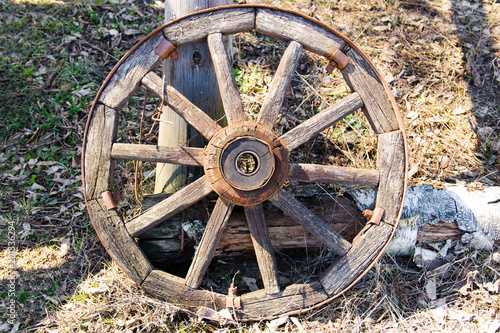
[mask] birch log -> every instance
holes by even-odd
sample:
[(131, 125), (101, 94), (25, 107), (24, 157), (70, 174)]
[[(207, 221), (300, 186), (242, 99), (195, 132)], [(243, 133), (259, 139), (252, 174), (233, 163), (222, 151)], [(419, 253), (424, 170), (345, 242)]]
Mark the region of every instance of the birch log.
[[(397, 231), (386, 252), (395, 255), (413, 255), (418, 244), (445, 243), (450, 239), (472, 247), (490, 249), (495, 242), (500, 241), (500, 187), (487, 188), (482, 191), (468, 191), (464, 186), (450, 187), (443, 190), (434, 189), (430, 184), (418, 187), (410, 187), (407, 193), (402, 217)], [(349, 191), (354, 200), (350, 200), (345, 197), (311, 196), (307, 199), (302, 196), (301, 200), (306, 200), (308, 208), (325, 221), (350, 242), (367, 221), (359, 214), (362, 210), (375, 208), (376, 190), (370, 189)], [(139, 244), (153, 261), (189, 260), (193, 252), (193, 242), (185, 235), (185, 250), (180, 256), (181, 242), (181, 224), (183, 219), (180, 215), (140, 236)], [(305, 231), (304, 228), (279, 211), (265, 210), (272, 245), (275, 250), (284, 251), (306, 247), (310, 250), (319, 249), (322, 245), (317, 239)], [(217, 248), (217, 255), (223, 256), (232, 251), (237, 252), (253, 251), (253, 246), (248, 226), (242, 211), (236, 211), (231, 216)], [(184, 222), (204, 218), (199, 214), (207, 209), (195, 206), (184, 213)]]
[[(448, 186), (443, 189), (435, 189), (430, 184), (417, 187), (410, 187), (407, 192), (398, 229), (386, 252), (397, 255), (413, 255), (418, 243), (446, 242), (447, 239), (453, 239), (460, 240), (462, 244), (479, 249), (491, 249), (494, 243), (500, 241), (500, 187), (490, 187), (483, 190), (470, 191), (464, 186)], [(350, 192), (360, 210), (371, 209), (375, 206), (376, 190), (370, 189), (368, 190), (356, 190)]]

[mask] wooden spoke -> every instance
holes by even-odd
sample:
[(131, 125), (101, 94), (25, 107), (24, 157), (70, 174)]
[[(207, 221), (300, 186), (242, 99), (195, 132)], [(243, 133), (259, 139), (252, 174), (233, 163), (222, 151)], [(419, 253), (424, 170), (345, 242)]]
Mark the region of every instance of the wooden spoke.
[(204, 156), (202, 148), (178, 147), (169, 147), (138, 144), (132, 144), (116, 143), (112, 146), (111, 157), (115, 159), (135, 160), (147, 162), (154, 162), (175, 164), (179, 165), (204, 166)]
[(175, 112), (198, 131), (202, 135), (208, 140), (222, 128), (204, 112), (193, 104), (185, 97), (170, 85), (166, 85), (164, 93), (162, 90), (163, 82), (161, 78), (152, 72), (145, 75), (141, 82), (159, 97), (165, 99), (165, 103)]
[(215, 33), (207, 36), (207, 41), (211, 56), (214, 66), (225, 112), (229, 125), (246, 121), (246, 116), (244, 112), (243, 106), (233, 74), (232, 66), (227, 54), (224, 45), (222, 33)]
[(295, 41), (291, 41), (285, 52), (277, 70), (268, 93), (265, 99), (261, 110), (258, 116), (257, 122), (260, 123), (269, 128), (274, 126), (287, 89), (294, 73), (302, 50), (302, 45)]
[(327, 224), (313, 213), (304, 205), (285, 190), (282, 189), (269, 200), (291, 218), (299, 223), (321, 241), (325, 245), (331, 249), (335, 253), (341, 256), (348, 252), (352, 245)]
[(234, 205), (221, 198), (219, 198), (216, 204), (208, 222), (199, 245), (197, 249), (191, 265), (186, 276), (185, 282), (187, 286), (194, 288), (198, 288), (201, 284), (204, 275), (215, 253), (216, 247), (232, 211)]
[(265, 289), (267, 294), (274, 294), (280, 291), (277, 267), (266, 221), (263, 210), (262, 205), (245, 207), (245, 213), (247, 220), (258, 263)]
[(284, 134), (280, 138), (289, 151), (293, 150), (313, 137), (325, 129), (357, 110), (363, 106), (363, 102), (358, 93), (352, 93), (351, 95), (337, 102), (332, 106), (327, 108), (311, 118), (305, 121), (296, 127)]
[(380, 172), (378, 170), (368, 169), (360, 169), (348, 167), (341, 167), (329, 165), (322, 165), (308, 164), (294, 163), (289, 165), (288, 180), (308, 182), (320, 182), (336, 184), (355, 185), (368, 186), (373, 187), (378, 185)]
[(138, 236), (188, 207), (200, 200), (212, 192), (211, 186), (207, 183), (205, 175), (194, 182), (176, 192), (166, 199), (157, 204), (140, 215), (130, 220), (125, 222), (125, 226), (131, 237), (136, 237)]

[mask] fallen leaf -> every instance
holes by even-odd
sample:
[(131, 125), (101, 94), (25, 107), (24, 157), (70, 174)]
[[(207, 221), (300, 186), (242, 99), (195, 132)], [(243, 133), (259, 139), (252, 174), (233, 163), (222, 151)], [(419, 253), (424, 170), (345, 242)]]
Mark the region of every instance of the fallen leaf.
[(35, 76), (40, 76), (46, 74), (47, 74), (48, 71), (46, 67), (42, 65), (37, 71), (32, 74)]
[(372, 28), (372, 30), (381, 32), (382, 31), (390, 30), (390, 27), (387, 25), (383, 25), (385, 26), (376, 26)]
[(258, 286), (256, 284), (256, 279), (248, 277), (242, 277), (242, 279), (248, 287), (249, 287), (250, 291), (255, 291), (259, 290)]
[(431, 277), (427, 282), (425, 286), (426, 293), (428, 298), (431, 300), (436, 300), (437, 298), (437, 294), (436, 281), (435, 277)]
[(128, 29), (126, 30), (125, 30), (124, 34), (126, 35), (130, 35), (141, 34), (141, 31), (140, 31), (136, 29)]
[(266, 324), (267, 327), (269, 328), (270, 332), (276, 332), (277, 329), (282, 325), (288, 322), (290, 317), (286, 316), (285, 317), (281, 317), (277, 319), (271, 321)]
[(108, 286), (105, 284), (101, 285), (103, 286), (95, 287), (91, 287), (85, 290), (84, 289), (85, 293), (93, 295), (94, 294), (101, 294), (109, 291), (109, 286)]
[(70, 239), (68, 238), (63, 238), (61, 242), (61, 246), (60, 248), (59, 255), (60, 257), (64, 257), (69, 251), (70, 247)]
[(48, 190), (44, 187), (36, 183), (33, 183), (31, 187), (30, 188), (34, 191), (38, 190), (42, 191), (46, 191)]
[(476, 269), (475, 271), (469, 272), (466, 277), (466, 284), (463, 286), (458, 290), (460, 294), (464, 295), (464, 296), (468, 294), (469, 291), (473, 289), (473, 281), (475, 281), (477, 276), (479, 273)]
[(291, 320), (296, 326), (299, 331), (300, 332), (304, 332), (304, 329), (302, 325), (299, 320), (295, 317), (290, 317)]

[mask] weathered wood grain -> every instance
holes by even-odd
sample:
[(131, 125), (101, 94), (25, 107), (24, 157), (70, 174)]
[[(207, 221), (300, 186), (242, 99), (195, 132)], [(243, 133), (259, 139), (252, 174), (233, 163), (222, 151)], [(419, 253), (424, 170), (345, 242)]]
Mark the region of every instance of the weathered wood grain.
[(289, 286), (280, 293), (272, 295), (266, 295), (265, 289), (245, 294), (241, 296), (242, 308), (237, 310), (237, 314), (240, 319), (271, 318), (289, 312), (301, 310), (305, 311), (312, 306), (326, 300), (328, 296), (319, 282), (315, 281), (306, 284), (296, 284)]
[[(303, 203), (315, 214), (350, 242), (365, 225), (365, 220), (354, 204), (345, 197), (331, 197), (327, 195), (317, 195)], [(264, 210), (265, 218), (272, 246), (276, 251), (291, 250), (307, 247), (308, 251), (316, 251), (322, 247), (322, 243), (299, 224), (289, 217), (285, 215), (280, 211), (270, 211)], [(143, 246), (142, 240), (157, 240), (165, 243), (172, 242), (172, 245), (160, 245), (164, 247), (180, 248), (181, 222), (199, 220), (204, 221), (208, 220), (207, 212), (202, 203), (198, 202), (182, 212), (182, 216), (178, 214), (170, 218), (154, 228), (147, 231), (140, 235), (139, 244), (151, 260), (160, 260), (169, 263), (167, 253), (151, 246)], [(254, 248), (245, 214), (241, 209), (234, 210), (218, 243), (216, 255), (223, 256), (227, 253), (238, 252), (253, 252)], [(165, 199), (167, 194), (144, 197), (143, 210), (146, 210)], [(187, 255), (179, 259), (191, 259), (194, 252), (193, 245), (185, 235), (184, 253)]]
[(152, 271), (153, 267), (136, 242), (130, 237), (125, 228), (122, 220), (115, 209), (107, 211), (102, 199), (87, 200), (87, 205), (93, 226), (102, 243), (112, 258), (129, 277), (140, 285), (148, 275)]
[(142, 78), (142, 83), (160, 98), (164, 97), (167, 105), (208, 140), (217, 132), (222, 128), (204, 112), (193, 104), (173, 87), (169, 85), (165, 85), (165, 91), (163, 94), (162, 89), (163, 84), (161, 78), (152, 72), (150, 72)]
[(284, 53), (284, 54), (277, 69), (269, 90), (265, 98), (261, 109), (257, 119), (257, 122), (267, 127), (272, 129), (276, 122), (286, 92), (297, 67), (301, 52), (302, 52), (302, 45), (292, 40)]
[(205, 290), (199, 290), (193, 289), (185, 285), (184, 279), (178, 277), (162, 271), (154, 269), (140, 286), (150, 293), (164, 300), (190, 309), (195, 310), (199, 307), (203, 306), (217, 310), (225, 308), (226, 297), (227, 296)]
[(325, 290), (330, 296), (336, 295), (353, 283), (369, 269), (375, 264), (376, 259), (390, 238), (393, 230), (392, 226), (382, 222), (379, 226), (371, 225), (359, 238), (354, 244), (350, 251), (343, 256), (338, 258), (323, 274), (319, 279)]
[(311, 182), (329, 183), (333, 184), (352, 185), (366, 186), (373, 187), (378, 185), (380, 174), (378, 170), (368, 169), (360, 169), (349, 167), (342, 167), (330, 165), (303, 164), (301, 163), (290, 163), (289, 165), (288, 180), (296, 181)]
[(395, 109), (391, 102), (390, 92), (386, 90), (382, 81), (375, 69), (372, 66), (356, 49), (352, 48), (345, 53), (352, 59), (348, 65), (341, 71), (344, 78), (351, 89), (359, 94), (364, 104), (363, 110), (369, 121), (373, 129), (377, 133), (382, 133), (399, 130), (399, 124)]
[(135, 160), (147, 162), (158, 162), (182, 165), (203, 166), (204, 162), (203, 148), (177, 147), (168, 147), (138, 144), (115, 143), (112, 148), (111, 157), (115, 159)]
[(360, 108), (364, 105), (359, 94), (353, 93), (332, 105), (284, 134), (280, 138), (287, 149), (290, 151), (296, 148), (302, 144), (310, 140), (314, 136)]
[(224, 44), (223, 37), (221, 33), (208, 34), (207, 41), (215, 71), (224, 108), (228, 123), (233, 124), (246, 121), (246, 117), (238, 88), (235, 81), (231, 62), (226, 52)]
[(206, 38), (209, 34), (216, 33), (221, 33), (225, 35), (249, 31), (254, 28), (255, 18), (255, 8), (231, 8), (215, 10), (207, 13), (202, 13), (196, 14), (172, 23), (164, 28), (163, 32), (167, 40), (178, 46), (201, 41)]
[(274, 252), (266, 222), (262, 205), (256, 205), (258, 206), (245, 207), (245, 212), (257, 260), (263, 283), (267, 294), (275, 294), (280, 291), (277, 267)]
[(141, 80), (146, 74), (157, 66), (162, 60), (155, 52), (155, 48), (159, 45), (163, 37), (161, 33), (152, 36), (141, 44), (138, 48), (134, 50), (118, 68), (111, 78), (99, 97), (99, 102), (109, 107), (119, 110), (124, 106), (129, 99), (141, 85)]
[[(171, 85), (191, 102), (206, 113), (210, 118), (218, 121), (221, 125), (225, 125), (225, 120), (223, 106), (207, 43), (203, 40), (189, 45), (177, 45), (178, 60), (174, 61), (170, 58), (165, 60), (163, 64), (163, 75), (166, 84)], [(158, 140), (158, 145), (167, 146), (182, 146), (201, 147), (205, 146), (205, 139), (201, 136), (191, 127), (175, 112), (167, 105), (162, 108), (159, 125)], [(191, 1), (165, 0), (165, 23), (171, 23), (176, 19), (204, 9), (233, 4), (233, 0), (203, 0)], [(194, 171), (184, 166), (158, 163), (155, 178), (155, 193), (172, 192), (184, 185), (187, 173)], [(231, 36), (226, 36), (225, 41), (228, 46), (232, 45)]]
[(201, 284), (202, 280), (213, 257), (219, 240), (234, 207), (234, 204), (232, 204), (219, 197), (211, 216), (208, 222), (199, 245), (185, 279), (186, 285), (197, 289)]
[(398, 219), (403, 203), (403, 197), (405, 190), (406, 165), (405, 160), (406, 156), (403, 135), (401, 131), (396, 131), (378, 135), (377, 162), (377, 167), (380, 171), (380, 179), (377, 194), (376, 207), (380, 207), (386, 210), (382, 219), (386, 222), (394, 225)]
[(91, 199), (100, 198), (102, 193), (111, 189), (113, 176), (114, 162), (111, 158), (111, 150), (117, 134), (119, 115), (117, 111), (98, 103), (92, 113), (92, 117), (89, 124), (86, 138), (84, 154), (84, 166), (85, 194), (87, 199)]
[(329, 248), (335, 253), (339, 255), (343, 255), (351, 248), (351, 244), (336, 232), (327, 224), (313, 213), (304, 205), (283, 188), (274, 195), (274, 196), (270, 198), (270, 201), (285, 213), (305, 228), (320, 240), (323, 244)]
[(256, 17), (255, 30), (269, 36), (284, 40), (294, 40), (303, 45), (304, 48), (308, 50), (323, 56), (331, 55), (335, 49), (342, 49), (346, 44), (346, 42), (328, 29), (322, 26), (317, 23), (295, 14), (267, 8), (258, 8)]
[(140, 215), (130, 220), (125, 222), (126, 229), (132, 237), (138, 236), (142, 233), (152, 228), (200, 200), (213, 191), (207, 182), (205, 176), (203, 176), (194, 182), (176, 192), (166, 199), (146, 211)]

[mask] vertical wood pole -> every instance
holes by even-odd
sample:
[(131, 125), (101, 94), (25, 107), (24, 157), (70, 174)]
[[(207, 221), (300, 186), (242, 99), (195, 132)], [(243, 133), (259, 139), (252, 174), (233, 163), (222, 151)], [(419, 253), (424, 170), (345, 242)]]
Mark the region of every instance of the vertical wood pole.
[[(164, 72), (165, 82), (173, 86), (194, 104), (204, 111), (212, 118), (217, 121), (224, 116), (223, 108), (216, 77), (207, 44), (204, 40), (203, 42), (183, 46), (177, 49), (179, 60), (174, 62), (169, 57), (164, 64)], [(204, 139), (193, 130), (188, 129), (187, 123), (168, 107), (164, 105), (159, 130), (158, 145), (171, 147), (186, 146), (203, 147), (205, 144)], [(155, 193), (173, 192), (185, 185), (186, 178), (188, 171), (186, 166), (179, 166), (170, 164), (158, 163), (156, 171)], [(165, 23), (193, 12), (213, 7), (232, 4), (232, 0), (165, 0)], [(191, 167), (189, 172), (195, 171)]]

